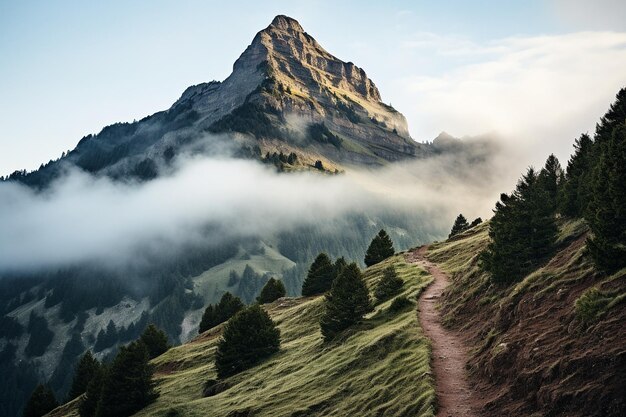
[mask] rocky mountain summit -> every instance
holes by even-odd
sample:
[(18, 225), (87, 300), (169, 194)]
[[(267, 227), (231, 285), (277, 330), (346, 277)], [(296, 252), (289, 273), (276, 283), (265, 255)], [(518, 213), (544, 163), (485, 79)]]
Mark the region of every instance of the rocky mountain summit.
[(312, 167), (316, 160), (323, 161), (325, 167), (333, 168), (354, 165), (376, 166), (403, 159), (430, 155), (432, 148), (411, 140), (404, 115), (382, 101), (379, 90), (362, 69), (350, 62), (344, 62), (329, 53), (292, 18), (280, 15), (266, 28), (257, 33), (252, 42), (235, 62), (231, 75), (222, 82), (214, 81), (189, 87), (169, 109), (132, 123), (119, 123), (105, 127), (99, 134), (85, 136), (73, 151), (31, 173), (17, 171), (12, 177), (31, 185), (44, 185), (61, 172), (65, 165), (72, 164), (88, 172), (107, 175), (116, 178), (136, 177), (149, 180), (164, 171), (177, 154), (192, 149), (210, 153), (215, 150), (214, 142), (223, 142), (237, 156), (265, 159), (273, 153), (296, 154), (298, 167)]
[[(297, 21), (286, 16), (277, 16), (267, 28), (259, 32), (234, 65), (232, 74), (222, 83), (206, 83), (188, 88), (175, 106), (187, 103), (204, 116), (203, 123), (215, 123), (214, 131), (231, 130), (247, 133), (245, 124), (227, 123), (218, 119), (225, 116), (230, 123), (255, 113), (267, 117), (276, 129), (275, 135), (263, 135), (263, 125), (251, 131), (260, 139), (280, 139), (293, 145), (293, 136), (300, 137), (297, 146), (301, 147), (302, 139), (309, 139), (327, 146), (314, 146), (316, 151), (334, 161), (376, 163), (401, 159), (419, 153), (419, 145), (410, 139), (407, 124), (403, 115), (381, 101), (380, 92), (363, 70), (350, 62), (343, 62), (323, 49), (314, 38), (305, 32)], [(316, 135), (315, 129), (324, 132)]]

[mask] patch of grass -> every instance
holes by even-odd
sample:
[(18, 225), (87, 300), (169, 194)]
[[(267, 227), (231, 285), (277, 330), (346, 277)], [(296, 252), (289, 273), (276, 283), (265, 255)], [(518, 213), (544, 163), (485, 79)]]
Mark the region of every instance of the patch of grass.
[(380, 278), (384, 269), (392, 264), (405, 283), (402, 292), (398, 296), (377, 305), (361, 324), (350, 329), (341, 336), (341, 343), (323, 344), (318, 324), (323, 308), (323, 297), (290, 299), (282, 300), (265, 306), (281, 331), (281, 348), (280, 352), (253, 368), (227, 379), (232, 388), (211, 397), (202, 398), (202, 390), (206, 380), (217, 377), (213, 364), (215, 349), (219, 336), (219, 329), (207, 332), (192, 342), (172, 349), (155, 359), (157, 388), (161, 395), (156, 402), (141, 412), (137, 416), (166, 416), (173, 408), (182, 416), (225, 416), (232, 412), (248, 410), (256, 416), (396, 416), (401, 415), (434, 416), (434, 386), (430, 371), (430, 344), (422, 333), (415, 310), (407, 306), (392, 314), (387, 313), (393, 303), (401, 298), (410, 304), (432, 278), (417, 266), (405, 262), (403, 256), (395, 256), (368, 269), (364, 273), (368, 288), (373, 289)]
[(598, 287), (592, 287), (583, 293), (575, 302), (575, 311), (578, 318), (584, 323), (589, 324), (597, 320), (609, 311), (613, 307), (626, 300), (626, 293), (609, 292), (600, 290)]

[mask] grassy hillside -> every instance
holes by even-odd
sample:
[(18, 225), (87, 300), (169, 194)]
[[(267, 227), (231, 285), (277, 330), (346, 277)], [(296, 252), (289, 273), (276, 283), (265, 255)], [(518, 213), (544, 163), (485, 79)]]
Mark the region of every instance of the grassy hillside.
[(488, 222), (483, 224), (450, 241), (433, 244), (428, 253), (429, 258), (452, 276), (453, 282), (444, 295), (443, 308), (447, 325), (462, 331), (472, 349), (469, 368), (484, 393), (484, 408), (490, 415), (611, 416), (626, 415), (626, 405), (623, 394), (626, 383), (626, 333), (623, 325), (626, 320), (626, 269), (611, 276), (597, 274), (587, 254), (585, 242), (588, 232), (583, 221), (561, 221), (557, 252), (548, 262), (515, 284), (504, 286), (494, 285), (478, 266), (478, 255), (488, 244)]
[(422, 269), (405, 262), (402, 254), (364, 271), (370, 288), (379, 279), (385, 266), (394, 264), (399, 274), (405, 281), (404, 295), (413, 301), (413, 305), (395, 313), (387, 311), (392, 300), (376, 305), (376, 310), (359, 326), (348, 331), (341, 341), (328, 345), (322, 343), (318, 322), (323, 307), (323, 297), (281, 299), (266, 308), (281, 330), (282, 340), (280, 352), (254, 368), (226, 380), (231, 388), (213, 397), (202, 398), (203, 384), (210, 378), (216, 377), (213, 361), (216, 345), (221, 332), (221, 326), (211, 329), (189, 343), (175, 348), (155, 359), (157, 387), (161, 397), (155, 403), (138, 414), (142, 416), (225, 416), (243, 415), (266, 416), (345, 416), (349, 415), (370, 416), (434, 416), (434, 389), (429, 367), (429, 341), (422, 336), (415, 308), (416, 297), (431, 279)]

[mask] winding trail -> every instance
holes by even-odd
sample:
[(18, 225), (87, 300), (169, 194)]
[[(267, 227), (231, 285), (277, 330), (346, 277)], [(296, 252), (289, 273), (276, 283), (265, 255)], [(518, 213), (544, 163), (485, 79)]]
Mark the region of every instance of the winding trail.
[(437, 417), (476, 417), (479, 415), (472, 408), (473, 392), (468, 382), (465, 367), (467, 360), (465, 347), (461, 339), (454, 332), (444, 328), (442, 324), (442, 317), (437, 305), (438, 300), (449, 283), (448, 276), (436, 265), (427, 260), (425, 256), (428, 246), (424, 246), (407, 254), (407, 260), (423, 267), (435, 279), (422, 294), (419, 300), (419, 320), (426, 336), (431, 340), (432, 350), (432, 366), (435, 378), (437, 402), (438, 406)]

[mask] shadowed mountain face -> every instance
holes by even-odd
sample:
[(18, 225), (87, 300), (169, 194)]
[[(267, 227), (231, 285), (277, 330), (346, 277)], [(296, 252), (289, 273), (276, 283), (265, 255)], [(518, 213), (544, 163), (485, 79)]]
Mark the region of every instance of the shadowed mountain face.
[(349, 62), (344, 62), (324, 50), (295, 20), (285, 16), (277, 16), (267, 28), (260, 31), (235, 63), (231, 75), (222, 82), (213, 81), (189, 87), (170, 109), (152, 115), (134, 123), (119, 123), (106, 127), (98, 134), (84, 137), (76, 148), (58, 161), (52, 161), (33, 173), (17, 172), (12, 177), (30, 185), (44, 186), (68, 165), (75, 165), (88, 172), (119, 178), (150, 179), (162, 173), (177, 154), (188, 151), (210, 153), (227, 151), (237, 156), (261, 159), (269, 152), (296, 153), (299, 167), (310, 167), (319, 159), (330, 169), (352, 165), (376, 166), (408, 158), (428, 156), (433, 152), (432, 147), (417, 143), (410, 138), (404, 115), (382, 101), (378, 89), (362, 69)]

